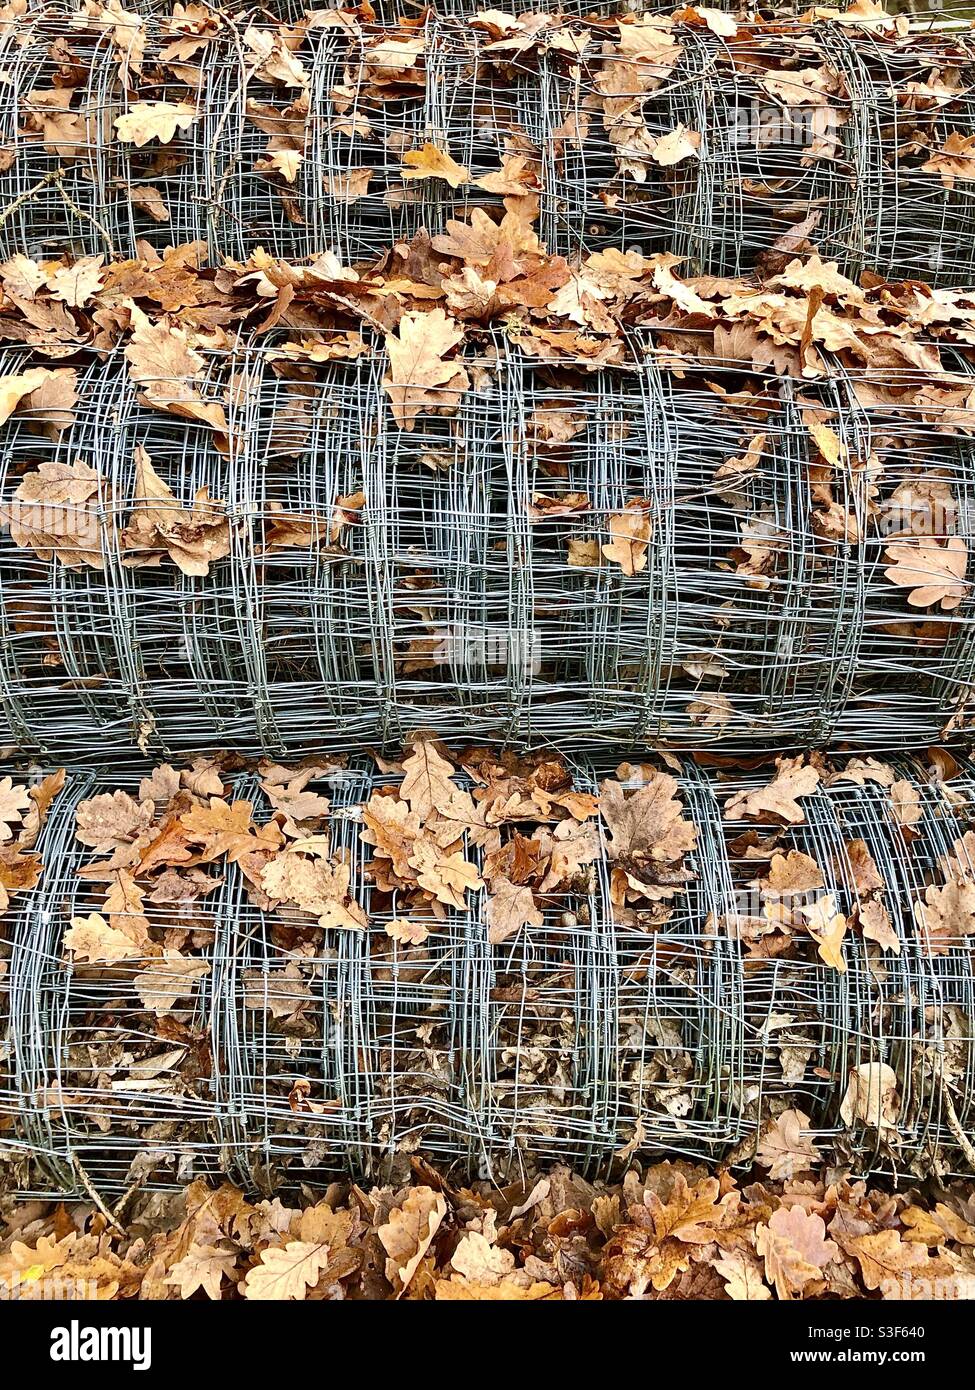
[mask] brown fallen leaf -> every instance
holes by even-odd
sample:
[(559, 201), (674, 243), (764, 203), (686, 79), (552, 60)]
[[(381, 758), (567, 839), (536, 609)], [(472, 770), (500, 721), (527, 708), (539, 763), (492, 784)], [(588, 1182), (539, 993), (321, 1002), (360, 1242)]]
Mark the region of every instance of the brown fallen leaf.
[(209, 974), (211, 969), (209, 961), (199, 957), (188, 957), (175, 950), (164, 950), (163, 955), (145, 970), (134, 976), (133, 986), (147, 1009), (159, 1015), (171, 1013), (179, 1000), (188, 999), (193, 995), (197, 980)]
[(98, 854), (107, 854), (138, 839), (152, 824), (155, 808), (151, 801), (137, 801), (124, 791), (117, 790), (112, 793), (102, 793), (79, 803), (76, 812), (76, 835), (81, 844), (92, 847)]
[(387, 1255), (385, 1266), (386, 1278), (393, 1287), (397, 1298), (405, 1292), (447, 1213), (447, 1204), (442, 1194), (422, 1185), (412, 1189), (402, 1205), (392, 1209), (386, 1222), (378, 1228), (376, 1233)]
[(233, 1283), (238, 1256), (236, 1251), (193, 1241), (184, 1257), (172, 1265), (165, 1281), (178, 1288), (182, 1299), (188, 1299), (201, 1288), (211, 1300), (219, 1300), (224, 1282)]
[(725, 1281), (726, 1292), (729, 1298), (735, 1301), (766, 1301), (772, 1299), (772, 1293), (764, 1281), (761, 1265), (748, 1251), (736, 1250), (714, 1261), (714, 1268)]
[(405, 431), (413, 431), (417, 417), (427, 409), (453, 409), (469, 386), (467, 373), (459, 362), (445, 360), (446, 354), (463, 341), (465, 331), (438, 306), (428, 313), (412, 312), (403, 315), (396, 331), (386, 335), (386, 345), (390, 366), (382, 384), (391, 402), (394, 419)]
[(70, 928), (65, 932), (64, 945), (76, 961), (109, 964), (122, 960), (144, 956), (144, 949), (125, 932), (110, 925), (100, 913), (92, 913), (85, 917), (73, 917)]
[(756, 1162), (769, 1169), (770, 1177), (774, 1180), (793, 1178), (798, 1173), (809, 1171), (823, 1162), (813, 1140), (808, 1133), (813, 1127), (810, 1118), (799, 1110), (789, 1109), (784, 1111), (763, 1130), (756, 1154)]
[(155, 140), (165, 145), (173, 140), (178, 130), (184, 134), (198, 118), (196, 107), (188, 102), (145, 101), (135, 103), (130, 109), (115, 118), (114, 125), (119, 141), (141, 147)]
[(764, 787), (740, 792), (731, 796), (725, 804), (723, 815), (725, 820), (781, 821), (793, 825), (803, 823), (805, 816), (797, 798), (812, 794), (819, 786), (820, 776), (816, 768), (804, 765), (804, 758), (800, 756), (792, 759), (784, 757), (776, 759), (777, 772), (775, 778)]
[(826, 894), (811, 905), (800, 907), (800, 911), (805, 918), (808, 932), (817, 944), (819, 956), (825, 963), (841, 973), (846, 972), (847, 966), (843, 950), (843, 943), (847, 929), (847, 918), (836, 910), (835, 894)]
[(965, 881), (951, 880), (943, 887), (929, 886), (924, 891), (923, 900), (916, 902), (913, 911), (925, 951), (932, 955), (946, 954), (952, 947), (963, 945), (966, 937), (975, 933), (975, 884)]
[(526, 925), (541, 927), (545, 921), (543, 915), (536, 906), (533, 894), (529, 887), (515, 885), (505, 878), (493, 879), (485, 905), (485, 916), (488, 926), (488, 940), (490, 944), (499, 944), (515, 935)]
[(447, 153), (428, 141), (418, 150), (411, 150), (404, 153), (401, 177), (406, 180), (413, 179), (440, 178), (456, 189), (470, 181), (470, 170), (461, 166)]
[(608, 560), (620, 566), (624, 575), (632, 577), (646, 569), (647, 552), (651, 535), (651, 523), (649, 513), (650, 503), (647, 498), (627, 503), (627, 510), (607, 517), (607, 526), (611, 539), (609, 543), (602, 544), (601, 553)]
[(62, 301), (71, 307), (83, 307), (102, 287), (104, 279), (101, 268), (105, 257), (101, 255), (80, 258), (69, 266), (59, 267), (49, 278), (47, 282), (52, 296)]
[(901, 1297), (901, 1287), (905, 1279), (916, 1279), (922, 1277), (923, 1268), (930, 1263), (927, 1252), (921, 1245), (904, 1241), (897, 1230), (882, 1230), (842, 1240), (843, 1248), (859, 1261), (864, 1283), (868, 1290), (889, 1289), (891, 1297)]
[(217, 402), (205, 401), (195, 383), (202, 379), (205, 363), (203, 358), (191, 348), (185, 331), (161, 319), (154, 323), (134, 304), (130, 310), (133, 329), (125, 354), (131, 379), (143, 388), (142, 397), (147, 403), (178, 417), (208, 424), (222, 436), (227, 434), (227, 421), (223, 406)]
[(761, 1224), (756, 1227), (756, 1251), (764, 1259), (766, 1279), (773, 1284), (780, 1299), (787, 1300), (802, 1296), (808, 1285), (821, 1280), (825, 1266), (840, 1255), (839, 1247), (831, 1240), (826, 1239), (826, 1226), (817, 1213), (807, 1213), (799, 1204), (788, 1208), (780, 1207), (770, 1217), (767, 1225)]
[(10, 776), (0, 778), (0, 842), (10, 840), (13, 836), (12, 826), (19, 824), (24, 819), (24, 812), (32, 805), (28, 787), (22, 784), (15, 784)]
[(872, 1061), (857, 1065), (851, 1070), (847, 1090), (840, 1104), (840, 1117), (848, 1127), (857, 1122), (882, 1131), (896, 1132), (896, 1119), (899, 1102), (897, 1093), (898, 1081), (896, 1072), (886, 1063)]
[(0, 507), (0, 520), (8, 523), (14, 545), (31, 549), (44, 561), (56, 559), (68, 568), (104, 568), (104, 504), (109, 496), (107, 479), (78, 459), (73, 463), (46, 462), (40, 464), (36, 470), (24, 475), (10, 503)]
[(965, 578), (968, 560), (967, 546), (960, 536), (952, 536), (942, 542), (935, 538), (919, 538), (915, 540), (894, 542), (887, 546), (885, 556), (892, 563), (884, 572), (887, 579), (896, 586), (910, 588), (906, 602), (913, 607), (929, 608), (937, 604), (946, 612), (955, 609), (967, 595), (970, 587)]
[(210, 498), (207, 488), (198, 489), (191, 509), (184, 508), (169, 488), (158, 476), (145, 449), (141, 445), (136, 447), (133, 509), (121, 536), (121, 546), (127, 552), (124, 563), (134, 566), (158, 563), (162, 553), (166, 554), (183, 574), (206, 578), (211, 564), (228, 556), (231, 548), (230, 529), (223, 502)]
[(303, 1301), (309, 1289), (317, 1283), (330, 1259), (330, 1246), (326, 1244), (295, 1240), (280, 1246), (267, 1248), (262, 1252), (258, 1263), (251, 1268), (240, 1286), (244, 1298), (253, 1301)]
[(0, 424), (5, 423), (20, 405), (27, 404), (32, 393), (39, 390), (55, 376), (56, 372), (51, 369), (39, 367), (29, 369), (20, 373), (0, 377)]

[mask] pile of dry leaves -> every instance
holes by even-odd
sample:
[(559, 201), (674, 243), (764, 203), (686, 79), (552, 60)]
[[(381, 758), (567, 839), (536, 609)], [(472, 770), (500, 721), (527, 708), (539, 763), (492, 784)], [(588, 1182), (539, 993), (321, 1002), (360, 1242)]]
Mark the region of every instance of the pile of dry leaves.
[(455, 1186), (449, 1176), (417, 1162), (413, 1184), (397, 1188), (333, 1185), (320, 1200), (293, 1207), (280, 1198), (251, 1202), (237, 1187), (193, 1183), (182, 1194), (135, 1196), (117, 1216), (88, 1204), (25, 1203), (8, 1208), (0, 1237), (0, 1280), (11, 1297), (93, 1297), (104, 1299), (384, 1300), (817, 1299), (967, 1299), (975, 1292), (975, 1206), (968, 1190), (941, 1189), (934, 1197), (909, 1192), (894, 1196), (860, 1182), (824, 1180), (813, 1175), (796, 1126), (779, 1151), (764, 1158), (773, 1173), (739, 1185), (728, 1171), (714, 1172), (682, 1162), (629, 1169), (620, 1181), (589, 1181), (560, 1166), (531, 1184)]

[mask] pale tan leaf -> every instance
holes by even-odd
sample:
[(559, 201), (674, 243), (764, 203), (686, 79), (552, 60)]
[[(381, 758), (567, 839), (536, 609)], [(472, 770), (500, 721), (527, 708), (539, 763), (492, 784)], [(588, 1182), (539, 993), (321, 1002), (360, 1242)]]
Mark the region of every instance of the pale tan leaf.
[(426, 1186), (413, 1187), (402, 1205), (391, 1210), (387, 1222), (378, 1228), (377, 1235), (387, 1254), (385, 1269), (387, 1280), (393, 1285), (398, 1298), (406, 1290), (447, 1213), (447, 1204), (442, 1194)]

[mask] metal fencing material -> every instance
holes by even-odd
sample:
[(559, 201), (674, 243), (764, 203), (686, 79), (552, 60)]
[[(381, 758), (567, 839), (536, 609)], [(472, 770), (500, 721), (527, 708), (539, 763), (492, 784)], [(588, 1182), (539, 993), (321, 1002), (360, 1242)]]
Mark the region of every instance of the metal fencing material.
[[(583, 21), (569, 16), (466, 20), (427, 11), (410, 21), (329, 10), (275, 24), (265, 16), (153, 6), (141, 13), (96, 5), (82, 11), (39, 5), (0, 24), (0, 54), (11, 97), (0, 114), (0, 254), (51, 254), (69, 242), (79, 253), (133, 255), (140, 239), (159, 248), (200, 238), (214, 256), (245, 257), (258, 246), (287, 259), (336, 248), (347, 258), (368, 257), (424, 226), (432, 233), (493, 194), (483, 186), (506, 156), (519, 162), (519, 177), (540, 192), (542, 236), (556, 253), (624, 244), (685, 255), (693, 269), (722, 275), (747, 270), (785, 239), (809, 239), (844, 269), (958, 285), (975, 279), (975, 201), (965, 153), (975, 130), (975, 42), (967, 30), (894, 21), (742, 23), (735, 31), (663, 16)], [(456, 162), (464, 179), (413, 178), (403, 157), (430, 144)], [(177, 114), (174, 130), (130, 139), (125, 124), (162, 103)]]
[[(772, 831), (728, 806), (769, 779), (684, 766), (675, 792), (699, 834), (668, 921), (648, 926), (655, 913), (619, 907), (603, 833), (595, 860), (564, 887), (541, 894), (538, 923), (491, 945), (480, 893), (467, 910), (422, 917), (387, 890), (363, 834), (362, 806), (374, 792), (396, 788), (399, 778), (356, 763), (318, 767), (305, 790), (328, 795), (331, 857), (350, 868), (349, 894), (366, 912), (364, 930), (322, 930), (307, 913), (255, 907), (236, 864), (197, 869), (193, 899), (172, 889), (173, 872), (139, 880), (146, 899), (129, 913), (145, 924), (154, 954), (93, 964), (65, 949), (67, 925), (101, 910), (107, 875), (78, 876), (94, 854), (76, 840), (76, 806), (96, 794), (124, 787), (138, 796), (138, 777), (72, 776), (37, 844), (47, 866), (38, 888), (15, 899), (5, 920), (1, 988), (9, 1039), (0, 1058), (0, 1145), (23, 1185), (36, 1191), (79, 1190), (115, 1197), (134, 1184), (164, 1187), (220, 1172), (269, 1190), (339, 1174), (383, 1175), (418, 1154), (451, 1168), (503, 1179), (554, 1159), (601, 1171), (631, 1138), (640, 1153), (671, 1152), (749, 1163), (769, 1123), (789, 1107), (801, 1111), (821, 1155), (864, 1171), (967, 1172), (975, 1073), (975, 977), (965, 936), (925, 936), (917, 904), (950, 874), (968, 895), (975, 877), (970, 827), (975, 783), (967, 768), (938, 783), (916, 762), (851, 764), (802, 799), (803, 823), (778, 829), (778, 852), (819, 865), (830, 906), (861, 927), (847, 932), (843, 973), (805, 944), (780, 957), (748, 928), (768, 896), (759, 840)], [(861, 933), (865, 903), (882, 901), (891, 933), (883, 949)], [(589, 764), (570, 766), (576, 791), (597, 791), (600, 773)], [(228, 796), (262, 803), (255, 777), (242, 773)], [(404, 917), (431, 930), (413, 943), (390, 932)], [(501, 834), (514, 845), (524, 824), (508, 823)], [(625, 769), (624, 787), (639, 786), (641, 769)], [(481, 866), (483, 852), (467, 841), (463, 853)]]
[[(592, 370), (532, 360), (502, 339), (468, 366), (475, 386), (454, 409), (421, 417), (409, 433), (396, 427), (382, 385), (382, 354), (328, 364), (295, 380), (269, 339), (210, 357), (202, 397), (226, 403), (230, 443), (223, 452), (210, 426), (165, 415), (144, 402), (114, 353), (81, 373), (74, 422), (54, 439), (36, 432), (28, 409), (3, 426), (0, 503), (15, 523), (0, 540), (0, 743), (69, 762), (215, 747), (279, 755), (362, 740), (388, 744), (421, 727), (454, 737), (676, 747), (852, 744), (886, 749), (969, 735), (975, 668), (975, 597), (965, 575), (972, 546), (975, 475), (968, 367), (962, 360), (929, 391), (842, 371), (816, 383), (634, 355), (636, 366)], [(147, 506), (189, 510), (204, 487), (200, 517), (222, 531), (221, 551), (203, 574), (184, 574), (167, 555), (142, 565), (126, 525)], [(76, 511), (19, 499), (39, 466), (79, 461), (99, 477), (99, 497)], [(81, 524), (91, 562), (74, 567), (30, 537)], [(918, 575), (894, 568), (905, 556), (936, 576), (949, 546), (963, 557), (959, 572), (918, 602)], [(140, 450), (172, 495), (164, 504), (140, 495)], [(632, 564), (605, 559), (635, 516)]]

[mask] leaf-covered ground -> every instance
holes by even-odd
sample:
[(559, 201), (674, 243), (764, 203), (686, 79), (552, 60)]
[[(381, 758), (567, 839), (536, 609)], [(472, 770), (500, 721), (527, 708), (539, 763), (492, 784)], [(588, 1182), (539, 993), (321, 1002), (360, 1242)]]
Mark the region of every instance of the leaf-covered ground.
[(29, 1202), (8, 1207), (0, 1247), (0, 1280), (19, 1297), (41, 1297), (55, 1280), (60, 1290), (102, 1299), (419, 1300), (728, 1300), (892, 1298), (965, 1299), (975, 1295), (975, 1203), (968, 1187), (924, 1195), (908, 1191), (895, 1196), (857, 1181), (828, 1182), (804, 1173), (784, 1181), (737, 1182), (730, 1172), (667, 1162), (626, 1172), (619, 1181), (592, 1183), (562, 1167), (529, 1184), (499, 1188), (483, 1182), (465, 1188), (417, 1162), (412, 1185), (400, 1188), (336, 1185), (306, 1204), (250, 1198), (229, 1183), (214, 1189), (198, 1181), (179, 1194), (141, 1195), (114, 1219), (93, 1205)]

